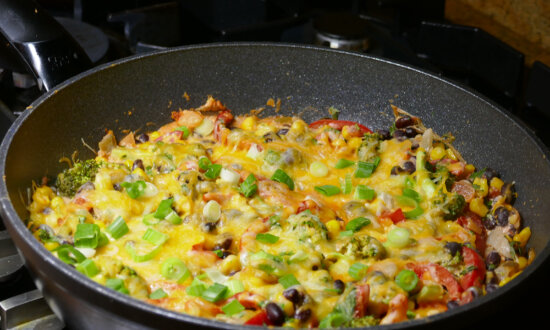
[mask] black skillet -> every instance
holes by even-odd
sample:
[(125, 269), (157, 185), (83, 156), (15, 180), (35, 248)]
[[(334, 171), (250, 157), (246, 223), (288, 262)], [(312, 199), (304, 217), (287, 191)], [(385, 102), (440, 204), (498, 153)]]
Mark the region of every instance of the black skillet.
[[(189, 46), (122, 60), (95, 68), (68, 80), (49, 91), (33, 103), (9, 130), (0, 148), (0, 197), (4, 222), (35, 280), (55, 313), (67, 324), (76, 329), (153, 328), (166, 329), (196, 327), (230, 328), (231, 325), (173, 312), (138, 301), (97, 284), (57, 259), (40, 244), (26, 228), (22, 220), (28, 216), (25, 201), (32, 180), (38, 181), (45, 175), (54, 175), (64, 168), (57, 160), (76, 151), (81, 159), (93, 156), (83, 142), (95, 147), (106, 129), (113, 129), (120, 138), (123, 129), (150, 130), (170, 120), (170, 111), (200, 105), (209, 94), (221, 100), (235, 113), (244, 113), (254, 108), (264, 107), (269, 98), (281, 98), (281, 115), (299, 115), (309, 121), (326, 115), (328, 107), (333, 106), (341, 110), (341, 118), (357, 121), (374, 129), (387, 127), (392, 123), (391, 102), (422, 118), (427, 126), (440, 133), (452, 132), (457, 138), (455, 145), (469, 161), (481, 168), (490, 167), (498, 170), (506, 180), (516, 180), (519, 197), (515, 204), (533, 233), (530, 244), (537, 252), (537, 258), (521, 275), (499, 290), (449, 312), (383, 328), (455, 328), (470, 324), (484, 315), (494, 313), (519, 291), (525, 289), (549, 257), (550, 222), (545, 219), (550, 212), (550, 203), (545, 203), (545, 197), (550, 195), (550, 167), (547, 150), (525, 127), (485, 99), (455, 84), (407, 66), (359, 54), (306, 46), (271, 44), (238, 43)], [(191, 97), (189, 102), (183, 96), (184, 92)], [(264, 114), (274, 114), (269, 108)], [(155, 126), (145, 126), (150, 121)]]

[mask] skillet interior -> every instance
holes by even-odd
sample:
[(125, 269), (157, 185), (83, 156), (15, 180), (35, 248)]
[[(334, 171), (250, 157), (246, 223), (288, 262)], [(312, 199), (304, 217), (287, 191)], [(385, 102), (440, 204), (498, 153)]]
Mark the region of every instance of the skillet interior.
[[(218, 98), (236, 113), (244, 113), (253, 108), (264, 107), (269, 98), (281, 99), (281, 114), (299, 114), (307, 120), (324, 116), (328, 107), (333, 106), (341, 110), (341, 118), (355, 120), (373, 128), (387, 128), (391, 123), (390, 101), (423, 119), (426, 125), (439, 133), (452, 132), (457, 138), (455, 145), (467, 159), (480, 168), (491, 167), (500, 172), (505, 179), (515, 179), (519, 196), (516, 206), (534, 233), (529, 244), (539, 252), (535, 264), (505, 288), (452, 312), (393, 327), (435, 325), (500, 296), (529, 275), (549, 255), (550, 222), (545, 221), (545, 215), (550, 213), (550, 203), (545, 203), (542, 196), (550, 196), (550, 168), (546, 151), (524, 128), (494, 106), (469, 92), (433, 76), (409, 68), (366, 56), (304, 46), (233, 44), (189, 47), (121, 61), (116, 64), (94, 69), (95, 73), (77, 76), (35, 102), (32, 109), (20, 118), (8, 133), (1, 148), (3, 181), (1, 189), (4, 218), (13, 238), (27, 260), (27, 265), (37, 276), (37, 281), (56, 310), (68, 324), (78, 324), (82, 329), (82, 320), (94, 321), (87, 326), (97, 328), (97, 323), (129, 325), (114, 315), (102, 316), (106, 310), (112, 310), (123, 318), (133, 318), (139, 324), (152, 327), (173, 325), (183, 321), (219, 327), (220, 324), (162, 310), (108, 291), (65, 266), (33, 239), (19, 219), (28, 216), (18, 192), (24, 192), (32, 180), (38, 180), (45, 174), (53, 175), (64, 167), (58, 161), (61, 156), (70, 156), (76, 147), (81, 158), (92, 157), (91, 153), (82, 145), (81, 138), (94, 147), (107, 129), (112, 129), (121, 137), (123, 129), (148, 130), (168, 121), (171, 111), (201, 104), (208, 94)], [(76, 307), (88, 311), (83, 315), (74, 315)], [(154, 127), (144, 127), (146, 122), (156, 123)], [(189, 102), (183, 96), (185, 91), (191, 97)], [(94, 304), (104, 307), (94, 312)]]

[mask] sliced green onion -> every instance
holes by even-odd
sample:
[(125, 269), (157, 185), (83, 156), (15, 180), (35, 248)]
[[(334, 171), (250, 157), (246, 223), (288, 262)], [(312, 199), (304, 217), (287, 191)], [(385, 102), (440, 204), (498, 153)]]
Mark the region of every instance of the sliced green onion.
[(164, 219), (172, 210), (173, 198), (169, 198), (161, 201), (155, 213), (154, 212), (154, 217), (158, 219)]
[(203, 174), (209, 179), (216, 179), (220, 174), (222, 169), (222, 165), (218, 164), (211, 164), (208, 168), (206, 172)]
[(286, 274), (278, 279), (278, 282), (286, 289), (292, 286), (296, 285), (300, 285), (300, 283), (293, 274)]
[(256, 236), (256, 240), (263, 243), (272, 244), (276, 243), (279, 239), (279, 237), (268, 233), (258, 233)]
[(105, 233), (104, 232), (100, 232), (98, 240), (98, 243), (97, 248), (102, 247), (108, 244), (109, 243), (109, 239)]
[(316, 162), (311, 163), (309, 169), (310, 172), (313, 176), (318, 177), (325, 177), (328, 173), (329, 170), (327, 166), (323, 163), (319, 161), (314, 161)]
[(399, 227), (395, 227), (388, 232), (387, 237), (387, 243), (394, 247), (401, 248), (407, 246), (410, 242), (410, 233), (408, 229)]
[(134, 199), (138, 198), (144, 194), (147, 186), (145, 181), (141, 180), (137, 180), (139, 181), (131, 182), (122, 182), (121, 185), (125, 190), (128, 195), (129, 196)]
[(155, 300), (161, 299), (167, 297), (168, 295), (165, 291), (160, 288), (156, 290), (149, 295), (149, 298)]
[(337, 109), (331, 106), (332, 107), (329, 107), (328, 111), (331, 116), (332, 119), (337, 120), (338, 120), (339, 114), (340, 114), (340, 110)]
[(410, 197), (404, 196), (396, 196), (397, 201), (401, 204), (407, 206), (414, 207), (414, 209), (410, 211), (404, 212), (405, 217), (409, 219), (413, 219), (421, 215), (424, 211), (416, 200)]
[(217, 283), (215, 283), (202, 292), (201, 297), (206, 300), (210, 302), (215, 302), (213, 303), (220, 301), (224, 296), (228, 289), (227, 286)]
[(356, 232), (358, 231), (365, 226), (369, 225), (371, 222), (371, 220), (367, 218), (361, 217), (359, 217), (352, 220), (347, 223), (345, 228), (347, 232), (348, 231)]
[(199, 168), (203, 170), (208, 170), (209, 166), (213, 163), (208, 158), (203, 156), (204, 157), (199, 158), (198, 163)]
[(181, 224), (182, 222), (182, 220), (177, 213), (173, 210), (171, 210), (171, 211), (165, 218), (167, 221), (175, 225)]
[(256, 179), (254, 175), (253, 174), (249, 174), (245, 180), (241, 183), (240, 187), (240, 191), (245, 197), (249, 197), (253, 196), (256, 192), (258, 188), (258, 187), (256, 183)]
[(124, 294), (129, 294), (129, 292), (127, 288), (125, 287), (124, 282), (122, 279), (116, 278), (109, 278), (111, 279), (107, 279), (105, 283), (105, 286), (116, 291), (120, 292)]
[(436, 187), (436, 186), (431, 179), (427, 178), (426, 178), (422, 180), (421, 185), (422, 189), (427, 197), (430, 198), (432, 198), (435, 194), (437, 188)]
[(172, 257), (165, 260), (161, 266), (161, 273), (163, 277), (170, 280), (174, 280), (180, 283), (184, 282), (190, 275), (190, 272), (187, 267), (183, 261), (176, 257)]
[(349, 167), (355, 164), (355, 162), (350, 160), (344, 159), (339, 159), (335, 165), (334, 164), (334, 168), (339, 169), (341, 169)]
[(357, 199), (366, 200), (370, 201), (374, 199), (375, 195), (375, 191), (367, 186), (365, 185), (357, 185), (354, 197)]
[(235, 314), (237, 314), (245, 310), (245, 308), (239, 301), (235, 299), (221, 308), (224, 313), (229, 316), (231, 316)]
[(277, 164), (279, 162), (280, 158), (280, 154), (276, 151), (270, 149), (268, 150), (267, 150), (266, 154), (264, 157), (265, 160), (268, 164), (273, 165)]
[(144, 240), (156, 246), (159, 246), (163, 244), (168, 240), (169, 236), (152, 228), (148, 228), (146, 232), (144, 234), (142, 238)]
[(416, 184), (408, 175), (405, 179), (405, 187), (411, 189), (413, 189), (415, 186)]
[(77, 270), (82, 273), (88, 277), (93, 277), (99, 273), (99, 270), (96, 265), (94, 261), (90, 259), (86, 259), (80, 263), (76, 266), (76, 270)]
[(190, 130), (185, 126), (181, 126), (177, 128), (174, 130), (181, 131), (183, 132), (182, 137), (183, 138), (187, 138), (190, 134)]
[(71, 245), (65, 244), (57, 248), (56, 251), (59, 258), (59, 259), (68, 264), (74, 265), (75, 264), (83, 262), (86, 258), (83, 254)]
[(118, 239), (123, 236), (129, 232), (129, 228), (124, 220), (121, 216), (118, 216), (106, 229), (109, 233), (114, 239)]
[(192, 281), (192, 282), (190, 286), (186, 288), (186, 293), (192, 296), (199, 297), (200, 297), (205, 290), (206, 290), (206, 286), (203, 282), (196, 278)]
[(135, 262), (144, 262), (150, 260), (156, 256), (159, 253), (162, 246), (160, 245), (154, 247), (146, 253), (144, 254), (138, 254), (135, 247), (135, 242), (133, 241), (127, 241), (125, 245), (125, 249)]
[(326, 196), (332, 196), (340, 193), (341, 191), (339, 187), (332, 185), (325, 185), (321, 186), (315, 186), (314, 189), (318, 192)]
[(349, 230), (344, 230), (346, 231), (341, 231), (339, 234), (340, 237), (345, 237), (352, 236), (354, 232), (355, 231)]
[(212, 252), (218, 256), (220, 258), (224, 257), (223, 256), (223, 251), (219, 249), (217, 250), (213, 250)]
[(235, 279), (233, 279), (228, 281), (224, 284), (228, 287), (227, 297), (230, 297), (238, 293), (245, 291), (245, 289), (243, 283), (239, 280)]
[(404, 189), (403, 190), (403, 196), (405, 196), (411, 198), (417, 202), (420, 202), (421, 200), (420, 194), (414, 190), (412, 189), (406, 188)]
[(357, 166), (357, 168), (355, 172), (355, 177), (358, 178), (367, 178), (371, 176), (379, 164), (380, 163), (380, 159), (379, 157), (375, 157), (372, 162), (368, 162), (358, 161)]
[(285, 172), (281, 169), (277, 169), (274, 173), (271, 178), (271, 180), (286, 184), (290, 190), (294, 190), (294, 183), (291, 177)]
[(142, 220), (146, 225), (155, 225), (159, 223), (160, 221), (160, 219), (155, 218), (154, 213), (152, 213), (144, 216)]
[(348, 273), (353, 279), (357, 281), (361, 279), (366, 273), (368, 267), (364, 264), (360, 263), (355, 263), (349, 267)]
[(76, 231), (74, 235), (74, 243), (75, 247), (84, 248), (96, 248), (99, 242), (100, 230), (98, 224), (80, 223), (76, 226)]
[(419, 280), (418, 277), (414, 271), (406, 269), (404, 269), (396, 276), (395, 280), (396, 284), (404, 290), (408, 292), (409, 292), (415, 289), (417, 285)]
[(345, 194), (348, 194), (352, 192), (353, 187), (352, 182), (351, 176), (348, 172), (348, 174), (346, 174), (345, 178), (341, 184), (342, 188), (342, 192)]
[(203, 215), (206, 220), (211, 221), (217, 221), (221, 216), (221, 207), (219, 203), (214, 200), (210, 200), (210, 201), (206, 203), (203, 209)]

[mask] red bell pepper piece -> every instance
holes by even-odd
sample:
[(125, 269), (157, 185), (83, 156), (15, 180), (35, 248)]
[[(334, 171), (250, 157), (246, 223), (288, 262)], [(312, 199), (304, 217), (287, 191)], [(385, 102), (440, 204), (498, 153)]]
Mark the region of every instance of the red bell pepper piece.
[(346, 126), (356, 126), (359, 128), (359, 132), (361, 136), (367, 133), (373, 133), (370, 129), (365, 126), (355, 122), (351, 121), (341, 120), (325, 119), (321, 119), (309, 124), (309, 127), (314, 129), (327, 125), (332, 128), (339, 130), (341, 130)]
[(268, 325), (272, 325), (267, 316), (267, 314), (265, 310), (261, 310), (261, 311), (252, 317), (243, 324), (248, 325), (252, 325), (261, 326)]
[(387, 213), (384, 213), (380, 216), (383, 218), (387, 218), (391, 219), (394, 224), (398, 223), (405, 220), (405, 216), (401, 208), (399, 208), (395, 210), (395, 211)]
[(426, 264), (407, 264), (407, 268), (412, 269), (420, 279), (425, 272), (429, 272), (433, 280), (439, 284), (445, 286), (448, 292), (451, 299), (456, 300), (460, 298), (462, 292), (462, 288), (458, 281), (454, 277), (452, 273), (442, 266), (434, 263), (430, 263)]
[(228, 110), (222, 110), (217, 116), (215, 122), (214, 130), (213, 134), (214, 138), (216, 141), (220, 141), (222, 129), (224, 128), (233, 121), (234, 117), (230, 111)]
[(463, 246), (462, 249), (462, 254), (466, 270), (470, 270), (460, 278), (460, 282), (461, 288), (465, 290), (473, 286), (481, 287), (483, 283), (485, 277), (486, 271), (485, 265), (482, 259), (477, 252), (470, 248)]
[(484, 226), (480, 217), (476, 214), (468, 210), (463, 216), (461, 216), (457, 219), (457, 223), (464, 228), (469, 230), (474, 233), (475, 233), (476, 237), (475, 242), (476, 249), (482, 253), (484, 253), (486, 246), (486, 242), (487, 234)]

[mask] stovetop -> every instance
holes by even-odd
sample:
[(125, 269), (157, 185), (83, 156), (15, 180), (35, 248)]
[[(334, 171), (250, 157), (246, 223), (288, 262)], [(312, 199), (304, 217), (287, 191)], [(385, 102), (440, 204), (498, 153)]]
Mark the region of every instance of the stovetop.
[[(96, 65), (135, 54), (188, 44), (230, 41), (269, 41), (317, 45), (357, 51), (406, 63), (459, 82), (475, 90), (527, 124), (546, 145), (550, 147), (550, 131), (545, 129), (550, 121), (550, 94), (546, 91), (550, 83), (550, 68), (537, 61), (530, 69), (524, 66), (524, 54), (480, 29), (450, 23), (444, 19), (445, 0), (420, 1), (411, 6), (410, 2), (401, 0), (327, 1), (258, 0), (254, 1), (237, 0), (175, 1), (161, 3), (151, 0), (76, 0), (72, 1), (39, 1), (46, 9), (60, 21), (79, 42)], [(62, 329), (65, 325), (52, 314), (17, 255), (14, 247), (0, 221), (0, 315), (2, 328), (11, 328), (24, 321), (34, 320), (26, 326), (48, 329)], [(550, 271), (547, 266), (531, 279), (529, 285), (499, 311), (491, 313), (470, 328), (477, 329), (491, 328), (510, 329), (520, 327), (536, 326), (543, 321), (547, 304), (533, 303), (534, 297), (543, 297), (550, 293), (550, 286), (547, 281)], [(13, 120), (41, 93), (34, 78), (25, 72), (16, 72), (0, 63), (0, 137), (4, 135)]]

